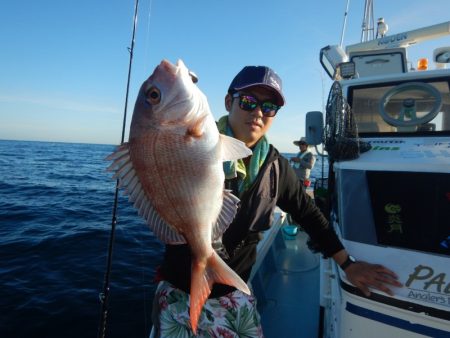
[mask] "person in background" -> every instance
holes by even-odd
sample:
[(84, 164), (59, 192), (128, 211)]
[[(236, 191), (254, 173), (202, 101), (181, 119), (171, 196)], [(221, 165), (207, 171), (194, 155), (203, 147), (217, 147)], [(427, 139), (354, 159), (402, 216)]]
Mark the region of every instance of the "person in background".
[[(243, 141), (254, 153), (247, 158), (224, 163), (225, 181), (224, 187), (231, 190), (241, 201), (240, 206), (235, 218), (223, 235), (222, 242), (213, 244), (216, 250), (226, 262), (244, 281), (248, 281), (257, 256), (257, 245), (262, 237), (262, 233), (270, 228), (276, 206), (290, 214), (296, 223), (301, 225), (325, 257), (332, 257), (345, 273), (348, 279), (366, 295), (370, 294), (369, 287), (375, 288), (392, 295), (390, 286), (401, 286), (395, 273), (383, 266), (362, 261), (353, 261), (327, 220), (307, 194), (289, 163), (268, 140), (266, 135), (285, 101), (282, 91), (281, 79), (271, 68), (263, 66), (245, 66), (232, 81), (225, 97), (225, 108), (229, 113), (218, 120), (217, 125), (220, 132)], [(162, 264), (159, 269), (159, 283), (155, 294), (152, 318), (154, 326), (155, 337), (193, 337), (190, 327), (189, 314), (189, 302), (191, 263), (191, 254), (187, 245), (166, 245)], [(197, 332), (197, 337), (263, 337), (263, 334), (255, 298), (227, 285), (215, 284), (200, 316)]]
[(294, 141), (294, 145), (298, 146), (300, 150), (296, 157), (292, 157), (289, 161), (293, 162), (293, 167), (296, 174), (299, 179), (305, 187), (309, 187), (311, 185), (310, 176), (311, 170), (313, 169), (315, 162), (315, 157), (311, 151), (309, 150), (310, 146), (307, 142), (305, 137), (301, 137), (301, 139)]

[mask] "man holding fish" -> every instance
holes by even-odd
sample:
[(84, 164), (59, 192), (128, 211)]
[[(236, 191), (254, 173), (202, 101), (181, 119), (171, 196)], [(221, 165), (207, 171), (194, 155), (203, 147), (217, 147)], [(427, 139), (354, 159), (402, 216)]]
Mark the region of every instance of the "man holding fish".
[(163, 261), (159, 271), (159, 282), (154, 299), (153, 320), (156, 337), (237, 337), (241, 335), (252, 337), (263, 337), (255, 300), (246, 285), (257, 254), (256, 247), (263, 231), (269, 229), (276, 205), (290, 214), (296, 223), (301, 224), (322, 254), (335, 260), (345, 272), (348, 279), (366, 295), (370, 294), (369, 287), (392, 294), (388, 286), (401, 286), (394, 272), (382, 266), (359, 261), (353, 262), (327, 220), (305, 192), (289, 162), (269, 143), (265, 135), (285, 101), (280, 77), (271, 68), (260, 66), (246, 66), (232, 80), (225, 98), (225, 107), (229, 114), (218, 121), (216, 126), (210, 122), (212, 116), (205, 97), (193, 82), (185, 65), (180, 60), (175, 66), (164, 60), (142, 87), (134, 111), (129, 141), (109, 157), (115, 161), (111, 168), (127, 191), (131, 200), (157, 236), (167, 244)]

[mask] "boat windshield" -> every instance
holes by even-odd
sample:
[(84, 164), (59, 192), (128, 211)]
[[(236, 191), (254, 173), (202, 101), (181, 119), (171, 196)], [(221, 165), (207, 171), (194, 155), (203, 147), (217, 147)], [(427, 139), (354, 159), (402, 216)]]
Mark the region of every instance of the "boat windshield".
[[(450, 131), (450, 106), (449, 79), (445, 78), (428, 80), (426, 83), (422, 82), (406, 83), (399, 82), (386, 84), (355, 86), (349, 89), (348, 101), (352, 108), (358, 128), (358, 132), (362, 135), (366, 134), (401, 133), (437, 133)], [(386, 115), (389, 122), (386, 122)]]

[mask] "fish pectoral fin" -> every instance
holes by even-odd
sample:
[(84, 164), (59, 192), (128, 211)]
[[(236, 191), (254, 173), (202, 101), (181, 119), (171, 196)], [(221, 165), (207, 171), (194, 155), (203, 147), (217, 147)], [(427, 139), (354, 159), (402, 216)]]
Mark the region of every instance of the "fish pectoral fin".
[(186, 136), (191, 137), (198, 138), (202, 136), (204, 132), (204, 125), (205, 121), (208, 116), (209, 115), (205, 114), (197, 119), (187, 128), (186, 132)]
[(206, 267), (204, 263), (194, 259), (192, 265), (190, 295), (190, 318), (192, 330), (196, 334), (198, 323), (202, 309), (211, 292), (212, 287), (214, 283), (219, 283), (232, 286), (247, 294), (251, 293), (246, 283), (218, 256), (216, 252), (213, 251), (212, 255), (207, 260)]
[(230, 161), (248, 157), (248, 156), (252, 155), (252, 151), (246, 146), (244, 142), (234, 138), (226, 135), (220, 134), (220, 139), (222, 147), (222, 161)]

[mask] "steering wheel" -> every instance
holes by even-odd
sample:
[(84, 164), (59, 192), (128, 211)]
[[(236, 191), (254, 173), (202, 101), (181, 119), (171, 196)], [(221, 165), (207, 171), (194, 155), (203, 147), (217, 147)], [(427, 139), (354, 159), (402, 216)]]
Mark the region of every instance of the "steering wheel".
[[(384, 121), (392, 126), (403, 127), (415, 126), (427, 123), (436, 117), (442, 106), (442, 100), (440, 92), (433, 86), (427, 83), (419, 82), (411, 82), (398, 85), (386, 92), (380, 101), (379, 108), (380, 114)], [(434, 102), (433, 106), (430, 111), (421, 117), (417, 117), (416, 112), (416, 103), (414, 98), (407, 98), (403, 100), (401, 110), (397, 118), (390, 116), (385, 109), (393, 96), (411, 90), (418, 90), (430, 95)], [(407, 120), (404, 120), (406, 116)]]

